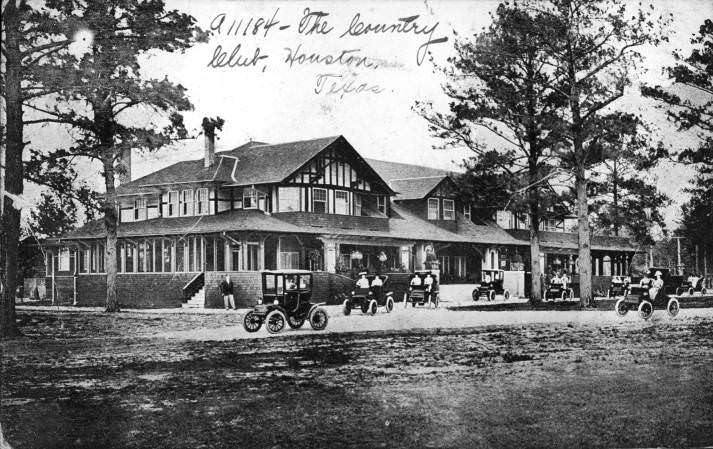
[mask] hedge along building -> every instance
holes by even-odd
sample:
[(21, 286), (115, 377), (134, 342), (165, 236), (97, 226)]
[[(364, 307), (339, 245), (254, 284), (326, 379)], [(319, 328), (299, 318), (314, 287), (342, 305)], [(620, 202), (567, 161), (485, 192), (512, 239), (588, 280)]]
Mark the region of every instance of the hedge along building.
[[(460, 282), (478, 278), (481, 268), (498, 268), (513, 255), (524, 253), (527, 242), (515, 237), (491, 220), (472, 217), (470, 206), (457, 200), (452, 178), (444, 171), (425, 167), (365, 159), (341, 136), (271, 145), (252, 141), (230, 151), (214, 153), (211, 139), (207, 139), (204, 159), (182, 161), (130, 182), (130, 156), (127, 162), (127, 178), (117, 187), (119, 220), (117, 254), (119, 299), (123, 306), (177, 307), (187, 302), (197, 306), (218, 306), (223, 304), (216, 288), (221, 277), (230, 273), (236, 287), (236, 298), (241, 306), (252, 304), (259, 294), (259, 271), (265, 269), (306, 269), (318, 272), (314, 292), (325, 300), (333, 286), (350, 282), (346, 276), (363, 269), (385, 272), (405, 272), (439, 265), (444, 282)], [(46, 276), (54, 299), (70, 299), (79, 305), (104, 304), (105, 289), (103, 224), (100, 219), (62, 237), (46, 241)]]

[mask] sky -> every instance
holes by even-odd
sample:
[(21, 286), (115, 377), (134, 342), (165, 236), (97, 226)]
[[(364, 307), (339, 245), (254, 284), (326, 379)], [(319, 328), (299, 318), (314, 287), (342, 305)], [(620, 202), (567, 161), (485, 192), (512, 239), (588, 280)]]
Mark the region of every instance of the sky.
[[(443, 65), (453, 51), (454, 31), (460, 36), (468, 36), (480, 31), (490, 23), (489, 13), (499, 4), (493, 1), (289, 2), (255, 1), (167, 0), (167, 6), (193, 15), (201, 28), (214, 30), (211, 42), (197, 45), (182, 54), (154, 54), (145, 59), (142, 70), (146, 76), (169, 79), (186, 87), (195, 109), (185, 115), (185, 122), (197, 135), (202, 117), (221, 116), (226, 123), (217, 143), (218, 151), (235, 147), (251, 139), (273, 143), (342, 134), (365, 157), (453, 169), (469, 153), (464, 150), (435, 150), (440, 142), (430, 135), (425, 121), (413, 109), (415, 101), (429, 101), (441, 109), (447, 104), (441, 88), (442, 76), (422, 53), (427, 42), (447, 38), (447, 42), (436, 42), (426, 46), (436, 64)], [(713, 17), (713, 5), (710, 1), (653, 1), (658, 11), (672, 15), (669, 44), (645, 49), (646, 60), (637, 80), (655, 84), (667, 84), (661, 68), (673, 64), (672, 51), (690, 49), (689, 40), (705, 17)], [(133, 178), (138, 177), (179, 160), (201, 158), (203, 153), (203, 139), (197, 138), (151, 154), (133, 154)], [(685, 198), (681, 191), (690, 175), (690, 170), (667, 166), (658, 170), (652, 177), (660, 189), (674, 198), (674, 204), (667, 208), (666, 218), (669, 225), (675, 225), (681, 203)], [(641, 100), (635, 91), (622, 100), (619, 106), (625, 109), (644, 111), (655, 125), (660, 138), (672, 146), (685, 145), (693, 140), (676, 132), (650, 102)], [(29, 130), (33, 146), (61, 145), (67, 141), (67, 134), (52, 127)], [(366, 24), (394, 24), (403, 17), (413, 18), (403, 33), (363, 33)], [(300, 64), (300, 55), (337, 59), (343, 51), (342, 62), (355, 55), (351, 64)], [(333, 82), (337, 88), (351, 83), (352, 92), (328, 93)], [(153, 118), (145, 114), (135, 114), (131, 120), (150, 122)], [(497, 145), (495, 137), (483, 135), (486, 141)], [(89, 175), (100, 186), (99, 176)], [(29, 189), (28, 194), (37, 195), (37, 189)], [(360, 57), (368, 57), (362, 64), (357, 64)]]

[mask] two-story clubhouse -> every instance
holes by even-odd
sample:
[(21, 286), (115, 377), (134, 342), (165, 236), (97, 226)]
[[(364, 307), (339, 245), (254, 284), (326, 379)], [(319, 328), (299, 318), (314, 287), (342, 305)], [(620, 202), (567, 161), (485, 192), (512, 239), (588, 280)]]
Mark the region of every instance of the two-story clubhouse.
[[(328, 287), (363, 269), (384, 272), (406, 272), (439, 265), (442, 282), (468, 282), (479, 278), (481, 269), (496, 268), (524, 273), (529, 255), (527, 237), (504, 221), (500, 213), (497, 221), (479, 217), (457, 198), (452, 177), (444, 170), (363, 158), (342, 135), (280, 144), (250, 142), (232, 150), (215, 153), (212, 142), (207, 140), (204, 159), (183, 161), (130, 181), (130, 162), (126, 163), (127, 179), (117, 187), (119, 219), (117, 256), (119, 300), (125, 306), (179, 307), (190, 299), (191, 304), (211, 306), (222, 304), (216, 289), (219, 279), (229, 272), (236, 285), (236, 299), (243, 305), (251, 304), (257, 297), (259, 285), (258, 271), (265, 269), (306, 269), (319, 272), (315, 280), (324, 295)], [(101, 219), (46, 244), (47, 289), (60, 299), (69, 299), (80, 305), (103, 304), (106, 281), (104, 271), (104, 233)], [(626, 239), (595, 237), (593, 243), (595, 274), (607, 275), (624, 272), (635, 250)], [(554, 223), (543, 234), (543, 262), (576, 271), (576, 237)], [(522, 296), (526, 292), (522, 281), (511, 288)]]

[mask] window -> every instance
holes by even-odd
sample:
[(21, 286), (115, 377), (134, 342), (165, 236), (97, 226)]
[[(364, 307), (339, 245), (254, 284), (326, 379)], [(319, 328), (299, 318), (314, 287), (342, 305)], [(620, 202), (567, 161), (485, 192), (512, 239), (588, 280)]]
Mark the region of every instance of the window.
[(257, 191), (254, 189), (245, 189), (243, 193), (243, 209), (257, 209)]
[(348, 192), (339, 190), (335, 191), (335, 214), (348, 215), (349, 213), (349, 203)]
[(248, 271), (259, 271), (259, 244), (255, 243), (247, 243), (246, 261), (246, 265), (245, 269)]
[(178, 215), (179, 197), (179, 191), (168, 191), (168, 216), (173, 217)]
[(454, 268), (455, 270), (454, 275), (458, 278), (466, 278), (466, 258), (462, 256), (454, 256)]
[(180, 203), (179, 202), (180, 211), (180, 215), (184, 216), (188, 216), (193, 215), (193, 189), (186, 189), (181, 192)]
[(377, 196), (377, 210), (383, 214), (386, 214), (386, 197), (384, 196)]
[(471, 220), (471, 208), (470, 204), (464, 204), (463, 207), (463, 214), (466, 219)]
[(134, 263), (135, 259), (135, 244), (127, 242), (125, 245), (125, 272), (130, 273), (135, 271)]
[(68, 248), (60, 248), (58, 256), (58, 271), (70, 271), (70, 256)]
[(278, 187), (278, 194), (279, 212), (287, 212), (300, 211), (300, 189), (293, 187)]
[(163, 272), (170, 272), (174, 269), (172, 267), (173, 257), (172, 253), (173, 243), (164, 239), (162, 243), (163, 245), (163, 253), (162, 251), (163, 257)]
[(205, 215), (209, 214), (209, 200), (208, 202), (209, 194), (207, 188), (199, 188), (196, 193), (196, 204), (195, 206), (197, 215)]
[(134, 220), (147, 220), (147, 207), (145, 198), (139, 198), (134, 201)]
[(355, 194), (354, 195), (354, 215), (357, 216), (361, 216), (362, 214), (362, 199), (361, 195)]
[(146, 254), (146, 246), (144, 242), (142, 242), (137, 244), (137, 270), (135, 271), (141, 272), (145, 272)]
[(163, 272), (162, 248), (163, 240), (155, 240), (154, 242), (153, 263), (153, 267), (155, 272)]
[(327, 193), (326, 189), (316, 188), (312, 188), (312, 212), (317, 213), (327, 213)]
[(455, 205), (454, 200), (444, 199), (443, 202), (443, 219), (446, 220), (455, 220)]
[(440, 266), (441, 273), (450, 275), (451, 273), (452, 275), (449, 256), (441, 256), (440, 258), (439, 256), (441, 268)]
[(438, 220), (439, 218), (439, 200), (436, 198), (429, 198), (428, 201), (428, 219), (431, 220)]
[(225, 242), (221, 240), (216, 240), (216, 271), (225, 271)]

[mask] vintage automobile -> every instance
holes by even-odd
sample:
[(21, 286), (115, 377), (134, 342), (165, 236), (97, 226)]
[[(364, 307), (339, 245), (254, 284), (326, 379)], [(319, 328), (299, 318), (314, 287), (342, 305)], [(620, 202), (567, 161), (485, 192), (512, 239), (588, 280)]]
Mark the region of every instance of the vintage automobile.
[(607, 291), (607, 298), (615, 298), (619, 296), (624, 296), (629, 287), (631, 283), (631, 277), (613, 276), (610, 283), (610, 286)]
[(303, 270), (261, 271), (262, 285), (262, 297), (258, 299), (257, 305), (245, 315), (243, 322), (244, 327), (247, 332), (257, 332), (264, 322), (268, 332), (273, 334), (281, 332), (286, 324), (295, 329), (301, 328), (305, 321), (309, 321), (312, 328), (316, 330), (324, 330), (328, 322), (328, 315), (325, 309), (321, 307), (324, 303), (315, 304), (311, 302), (312, 290), (312, 272)]
[(510, 292), (504, 288), (504, 270), (482, 270), (481, 275), (481, 281), (475, 285), (472, 295), (473, 300), (476, 301), (483, 297), (489, 301), (495, 300), (496, 295), (502, 295), (504, 300), (510, 299)]
[(552, 279), (545, 290), (544, 297), (545, 302), (549, 300), (555, 301), (559, 299), (563, 301), (570, 300), (574, 298), (574, 291), (570, 283), (567, 283), (565, 288), (562, 282)]
[[(640, 317), (645, 320), (650, 318), (656, 308), (665, 309), (671, 317), (675, 317), (678, 313), (680, 308), (679, 301), (675, 298), (670, 298), (669, 294), (675, 286), (679, 285), (680, 280), (680, 276), (672, 276), (669, 269), (665, 268), (649, 268), (644, 278), (638, 282), (632, 283), (623, 298), (618, 300), (615, 305), (615, 310), (618, 316), (625, 316), (629, 310), (637, 309)], [(651, 297), (653, 287), (657, 272), (660, 272), (664, 285), (655, 292), (655, 297)]]
[(439, 277), (438, 273), (430, 270), (424, 270), (415, 272), (409, 276), (409, 284), (408, 289), (404, 294), (404, 306), (407, 307), (409, 303), (414, 307), (417, 305), (428, 305), (437, 308), (440, 299), (439, 292)]
[(707, 290), (704, 286), (704, 277), (690, 276), (687, 278), (683, 279), (680, 286), (676, 290), (676, 296), (680, 296), (686, 291), (688, 295), (692, 295), (696, 292), (700, 292), (702, 296), (707, 294)]
[[(343, 302), (343, 311), (344, 315), (350, 315), (353, 308), (360, 308), (363, 314), (375, 315), (378, 307), (384, 307), (387, 313), (390, 313), (394, 307), (393, 291), (389, 289), (388, 276), (372, 274), (373, 275), (365, 275), (356, 281), (354, 288), (351, 292), (350, 297)], [(375, 285), (380, 281), (382, 285)]]

